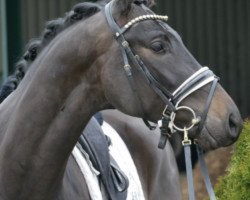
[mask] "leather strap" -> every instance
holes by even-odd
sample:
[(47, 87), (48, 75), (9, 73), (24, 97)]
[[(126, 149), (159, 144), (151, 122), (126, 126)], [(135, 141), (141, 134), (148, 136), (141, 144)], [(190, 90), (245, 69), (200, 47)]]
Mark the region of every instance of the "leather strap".
[(203, 150), (197, 145), (196, 144), (196, 149), (200, 165), (201, 170), (203, 177), (203, 179), (205, 183), (206, 189), (208, 193), (210, 200), (216, 200), (215, 194), (210, 180), (208, 171), (204, 158)]
[[(172, 94), (166, 88), (162, 86), (152, 74), (143, 62), (138, 55), (135, 55), (129, 46), (129, 44), (124, 37), (122, 33), (122, 31), (115, 21), (112, 15), (112, 1), (105, 6), (105, 13), (107, 21), (110, 27), (111, 28), (116, 39), (120, 45), (125, 66), (130, 66), (129, 61), (138, 69), (141, 71), (147, 81), (149, 85), (160, 97), (168, 107), (168, 108), (171, 112), (175, 112), (175, 108), (173, 104), (170, 100), (168, 100), (172, 98)], [(131, 78), (128, 79), (131, 80)], [(132, 82), (131, 85), (133, 84)]]
[(114, 159), (110, 156), (108, 148), (108, 142), (100, 126), (96, 120), (92, 118), (86, 127), (84, 131), (79, 140), (79, 144), (80, 143), (84, 151), (88, 154), (93, 165), (95, 169), (97, 169), (100, 173), (100, 179), (102, 182), (105, 189), (110, 200), (126, 200), (128, 184), (129, 184), (128, 180), (124, 173), (120, 170)]
[(190, 148), (191, 144), (187, 144), (185, 145), (184, 145), (185, 161), (186, 167), (186, 171), (188, 184), (189, 200), (195, 200), (194, 186), (193, 181), (192, 165), (191, 158), (191, 152)]
[(163, 117), (161, 121), (162, 125), (161, 123), (160, 129), (161, 133), (160, 139), (158, 144), (158, 148), (163, 149), (164, 149), (169, 138), (171, 138), (172, 134), (170, 130), (169, 131), (169, 127), (170, 117), (167, 115)]
[(197, 133), (200, 134), (204, 126), (204, 124), (206, 120), (209, 109), (214, 95), (214, 93), (216, 89), (217, 84), (219, 79), (217, 76), (212, 83), (208, 97), (206, 102), (204, 111), (203, 112), (201, 118), (201, 122), (200, 120), (199, 125), (197, 129)]
[(127, 177), (120, 169), (118, 165), (112, 156), (110, 154), (110, 160), (111, 170), (112, 168), (111, 172), (114, 184), (118, 192), (125, 192), (129, 186), (129, 181)]
[(149, 129), (150, 130), (154, 130), (158, 127), (156, 126), (152, 125), (145, 119), (143, 119), (143, 121), (145, 124)]

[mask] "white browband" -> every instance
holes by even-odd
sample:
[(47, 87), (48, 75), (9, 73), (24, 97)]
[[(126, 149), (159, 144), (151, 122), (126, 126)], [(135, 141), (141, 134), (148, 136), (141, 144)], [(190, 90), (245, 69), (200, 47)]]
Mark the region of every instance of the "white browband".
[(138, 17), (137, 17), (127, 23), (124, 27), (124, 29), (128, 29), (129, 28), (135, 24), (141, 21), (148, 20), (161, 20), (166, 21), (168, 20), (168, 16), (156, 15), (143, 15)]
[(116, 37), (118, 37), (128, 30), (130, 27), (139, 22), (147, 20), (159, 20), (166, 21), (168, 20), (168, 16), (159, 15), (153, 14), (149, 14), (151, 15), (143, 15), (135, 18), (130, 21), (121, 28), (121, 32), (116, 32)]

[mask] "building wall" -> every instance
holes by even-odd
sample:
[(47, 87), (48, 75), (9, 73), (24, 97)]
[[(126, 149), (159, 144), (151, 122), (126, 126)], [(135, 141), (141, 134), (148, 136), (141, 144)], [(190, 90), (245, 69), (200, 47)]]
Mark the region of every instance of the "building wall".
[(184, 0), (163, 0), (159, 2), (162, 5), (156, 9), (161, 13), (167, 13), (170, 17), (169, 22), (181, 35), (188, 48), (202, 65), (208, 65), (220, 76), (222, 84), (234, 99), (244, 115), (245, 116), (249, 116), (250, 110), (250, 92), (248, 92), (250, 87), (250, 32), (250, 0)]
[(55, 18), (62, 17), (64, 16), (65, 12), (69, 11), (71, 7), (80, 1), (74, 0), (21, 0), (21, 7), (22, 13), (21, 11), (22, 35), (22, 43), (25, 44), (32, 38), (40, 36), (42, 31), (44, 28), (47, 21), (52, 20)]
[[(2, 73), (3, 69), (2, 71), (3, 61), (3, 54), (4, 50), (3, 43), (3, 33), (4, 32), (0, 31), (0, 78)], [(3, 25), (2, 27), (3, 20), (4, 19), (0, 18), (0, 26), (2, 31), (2, 29)], [(0, 11), (0, 17), (2, 14), (0, 9)]]
[(8, 61), (9, 65), (8, 66), (9, 72), (12, 72), (12, 68), (13, 64), (17, 62), (19, 59), (19, 58), (21, 51), (21, 22), (20, 12), (21, 14), (20, 5), (21, 4), (20, 0), (5, 0), (6, 4), (6, 15), (7, 19), (6, 21), (7, 25), (8, 45), (7, 51), (8, 55)]
[(7, 36), (6, 13), (6, 7), (5, 0), (0, 0), (0, 36), (0, 81), (1, 81), (5, 78), (6, 78), (8, 72), (7, 68), (8, 64), (7, 59)]

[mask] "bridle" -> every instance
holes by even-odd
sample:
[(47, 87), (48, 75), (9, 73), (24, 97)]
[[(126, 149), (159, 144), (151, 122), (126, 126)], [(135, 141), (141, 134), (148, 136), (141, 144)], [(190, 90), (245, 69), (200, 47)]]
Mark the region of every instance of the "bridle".
[[(211, 102), (219, 79), (213, 73), (207, 66), (200, 69), (187, 79), (172, 93), (167, 88), (161, 84), (144, 63), (140, 57), (134, 53), (124, 35), (133, 25), (146, 20), (152, 20), (157, 21), (164, 29), (164, 21), (167, 21), (168, 17), (152, 14), (144, 15), (136, 18), (128, 22), (124, 27), (120, 28), (115, 21), (112, 15), (112, 1), (105, 6), (105, 15), (108, 23), (113, 33), (116, 40), (119, 44), (123, 59), (124, 64), (124, 68), (130, 84), (134, 92), (136, 93), (135, 85), (131, 69), (131, 65), (139, 69), (145, 78), (148, 84), (162, 100), (166, 106), (163, 113), (160, 125), (161, 133), (161, 138), (158, 147), (160, 148), (164, 148), (168, 139), (174, 132), (179, 131), (184, 133), (183, 145), (185, 150), (186, 158), (190, 156), (190, 149), (191, 141), (188, 137), (188, 131), (195, 126), (198, 126), (197, 130), (197, 134), (200, 134), (204, 126)], [(188, 96), (199, 89), (211, 83), (211, 85), (203, 113), (199, 118), (191, 107), (184, 106), (179, 106), (182, 101)], [(181, 110), (189, 111), (193, 116), (190, 126), (182, 128), (177, 126), (174, 121), (175, 121), (176, 113)], [(189, 183), (189, 199), (195, 199), (191, 184)], [(187, 177), (192, 176), (192, 167), (190, 160), (186, 163), (187, 171), (191, 170), (191, 174)], [(209, 198), (214, 199), (213, 194)], [(192, 177), (191, 178), (190, 182), (192, 182)], [(138, 97), (139, 101), (140, 97)]]
[[(120, 45), (120, 48), (122, 53), (125, 71), (128, 78), (132, 87), (134, 87), (134, 83), (133, 76), (130, 63), (141, 71), (148, 83), (151, 88), (156, 92), (166, 105), (166, 106), (163, 112), (163, 118), (169, 120), (169, 127), (170, 129), (168, 135), (169, 136), (176, 130), (180, 131), (174, 123), (175, 116), (177, 110), (184, 109), (190, 111), (192, 110), (192, 114), (194, 113), (191, 108), (187, 109), (187, 107), (179, 106), (182, 100), (183, 100), (188, 96), (195, 91), (208, 84), (212, 82), (212, 85), (205, 105), (205, 109), (199, 121), (194, 115), (195, 119), (193, 121), (192, 127), (197, 124), (199, 124), (199, 133), (203, 127), (213, 96), (218, 80), (218, 78), (206, 67), (201, 68), (185, 81), (172, 93), (159, 82), (156, 77), (154, 77), (148, 68), (143, 62), (141, 58), (133, 52), (125, 38), (124, 33), (126, 32), (135, 24), (145, 20), (154, 20), (161, 21), (160, 25), (163, 26), (162, 21), (167, 21), (168, 17), (164, 16), (156, 15), (144, 15), (136, 18), (127, 23), (124, 27), (120, 28), (115, 21), (112, 15), (112, 0), (105, 8), (105, 13), (108, 23), (114, 34), (115, 38)], [(163, 147), (165, 146), (160, 144), (159, 147)]]

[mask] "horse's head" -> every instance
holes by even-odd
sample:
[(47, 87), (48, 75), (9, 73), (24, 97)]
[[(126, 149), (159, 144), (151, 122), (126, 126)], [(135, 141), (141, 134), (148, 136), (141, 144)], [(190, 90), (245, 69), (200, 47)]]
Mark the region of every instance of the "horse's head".
[[(170, 102), (169, 109), (173, 104), (176, 108), (182, 106), (187, 106), (194, 110), (195, 114), (198, 116), (206, 115), (204, 124), (200, 133), (197, 133), (197, 125), (189, 131), (191, 137), (197, 139), (197, 141), (203, 148), (208, 149), (229, 145), (237, 139), (242, 126), (242, 120), (238, 110), (233, 101), (219, 84), (213, 84), (214, 78), (207, 82), (178, 102), (178, 98), (173, 101), (174, 96), (169, 96), (168, 92), (172, 93), (185, 81), (197, 72), (202, 75), (194, 76), (193, 79), (198, 79), (194, 84), (189, 80), (186, 90), (192, 89), (196, 86), (214, 76), (210, 70), (202, 71), (200, 65), (185, 47), (179, 35), (169, 26), (165, 22), (166, 18), (155, 16), (147, 16), (143, 18), (136, 18), (145, 15), (153, 15), (152, 11), (142, 5), (140, 6), (133, 4), (133, 0), (115, 0), (108, 9), (106, 7), (107, 27), (108, 32), (115, 37), (105, 39), (109, 44), (109, 49), (112, 54), (108, 54), (99, 59), (105, 60), (105, 64), (102, 67), (102, 74), (101, 79), (105, 93), (107, 99), (112, 106), (130, 115), (137, 116), (153, 121), (159, 120), (166, 105), (163, 98), (170, 98)], [(188, 111), (180, 110), (176, 112), (175, 124), (183, 127), (190, 123), (192, 117)], [(204, 113), (206, 108), (208, 109), (208, 114)], [(185, 96), (186, 91), (179, 96)], [(211, 101), (206, 101), (211, 95)], [(162, 87), (168, 91), (161, 91)], [(210, 88), (215, 85), (214, 91)], [(150, 77), (156, 80), (156, 82), (152, 81)], [(113, 16), (115, 21), (112, 21)]]

